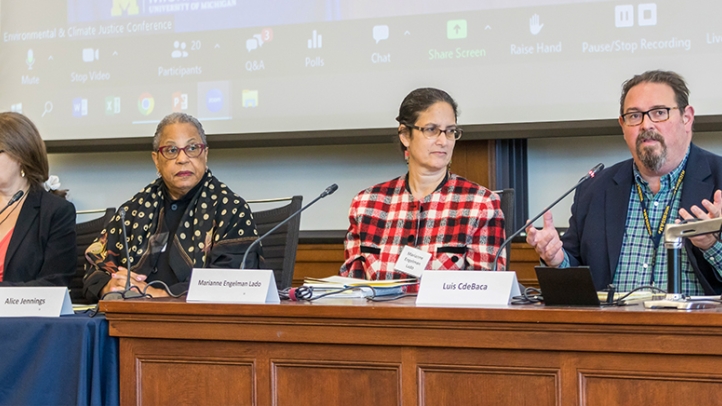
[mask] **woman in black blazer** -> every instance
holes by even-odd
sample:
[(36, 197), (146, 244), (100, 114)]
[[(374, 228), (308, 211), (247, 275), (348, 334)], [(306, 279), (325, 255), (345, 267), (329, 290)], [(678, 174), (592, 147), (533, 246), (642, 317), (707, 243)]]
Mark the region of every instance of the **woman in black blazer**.
[(45, 147), (37, 129), (29, 119), (21, 114), (7, 112), (0, 114), (0, 211), (0, 264), (0, 286), (67, 286), (75, 273), (76, 263), (75, 207), (63, 198), (44, 190), (44, 183), (48, 178), (48, 162)]

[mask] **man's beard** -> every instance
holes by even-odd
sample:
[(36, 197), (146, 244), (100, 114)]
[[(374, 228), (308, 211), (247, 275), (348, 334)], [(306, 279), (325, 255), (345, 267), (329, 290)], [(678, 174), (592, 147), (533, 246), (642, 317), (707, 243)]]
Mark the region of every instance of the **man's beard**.
[[(659, 171), (666, 161), (667, 153), (667, 147), (663, 138), (659, 133), (651, 130), (646, 130), (639, 134), (636, 140), (636, 152), (638, 157), (644, 166), (649, 170), (655, 172)], [(660, 143), (661, 152), (655, 153), (656, 147), (644, 147), (642, 143), (649, 140), (654, 140)]]

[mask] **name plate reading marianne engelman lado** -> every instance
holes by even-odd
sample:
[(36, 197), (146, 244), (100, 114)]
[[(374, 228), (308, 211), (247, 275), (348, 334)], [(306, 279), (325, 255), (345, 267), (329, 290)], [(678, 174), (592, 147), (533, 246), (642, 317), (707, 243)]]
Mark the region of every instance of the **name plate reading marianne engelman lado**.
[(512, 297), (520, 294), (515, 272), (465, 271), (428, 271), (423, 272), (416, 304), (423, 306), (505, 306), (509, 304)]
[(0, 287), (0, 317), (59, 317), (60, 315), (73, 314), (72, 305), (67, 287), (32, 287), (16, 286), (14, 287)]
[(201, 268), (194, 268), (192, 273), (186, 302), (236, 303), (243, 304), (261, 304), (265, 303), (276, 304), (281, 303), (272, 270), (255, 270), (223, 269), (215, 268), (211, 269)]

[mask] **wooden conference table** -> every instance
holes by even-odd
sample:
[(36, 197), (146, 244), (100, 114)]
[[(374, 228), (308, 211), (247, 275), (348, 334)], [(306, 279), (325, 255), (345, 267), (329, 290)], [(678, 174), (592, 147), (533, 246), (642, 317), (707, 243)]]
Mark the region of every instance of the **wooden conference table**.
[(607, 308), (546, 308), (534, 305), (499, 309), (481, 308), (417, 308), (412, 297), (394, 302), (369, 304), (362, 299), (264, 305), (193, 304), (171, 299), (104, 302), (100, 305), (110, 323), (110, 335), (120, 337), (121, 404), (314, 405), (693, 405), (722, 404), (722, 310), (685, 311), (645, 310), (641, 307)]

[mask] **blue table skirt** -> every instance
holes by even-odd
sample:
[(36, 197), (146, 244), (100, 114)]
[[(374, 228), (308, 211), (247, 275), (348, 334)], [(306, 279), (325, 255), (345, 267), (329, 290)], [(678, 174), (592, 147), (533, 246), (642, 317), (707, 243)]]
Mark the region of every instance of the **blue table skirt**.
[(0, 405), (119, 405), (119, 383), (118, 338), (108, 336), (108, 323), (102, 314), (91, 319), (86, 313), (52, 318), (0, 318)]

